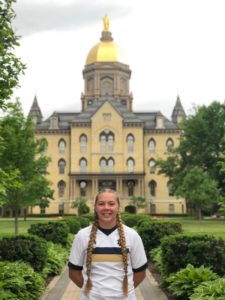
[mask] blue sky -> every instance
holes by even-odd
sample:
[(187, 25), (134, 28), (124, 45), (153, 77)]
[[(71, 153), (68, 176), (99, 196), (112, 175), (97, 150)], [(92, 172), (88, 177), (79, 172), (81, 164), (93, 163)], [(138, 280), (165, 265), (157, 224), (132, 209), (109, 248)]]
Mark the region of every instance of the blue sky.
[(80, 111), (80, 96), (83, 91), (83, 83), (82, 72), (88, 52), (92, 46), (98, 42), (102, 31), (102, 17), (107, 13), (110, 18), (110, 26), (114, 39), (123, 49), (126, 53), (132, 73), (130, 89), (134, 96), (133, 107), (135, 111), (160, 111), (170, 118), (178, 92), (185, 109), (189, 114), (193, 105), (207, 105), (216, 100), (223, 102), (225, 98), (224, 72), (225, 68), (225, 35), (224, 0), (219, 0), (62, 0), (19, 0), (14, 8), (17, 14), (13, 27), (17, 34), (21, 36), (20, 47), (16, 50), (17, 54), (27, 66), (26, 75), (21, 77), (20, 83), (21, 87), (14, 92), (20, 98), (25, 114), (29, 111), (35, 94), (36, 94), (45, 119), (55, 111)]

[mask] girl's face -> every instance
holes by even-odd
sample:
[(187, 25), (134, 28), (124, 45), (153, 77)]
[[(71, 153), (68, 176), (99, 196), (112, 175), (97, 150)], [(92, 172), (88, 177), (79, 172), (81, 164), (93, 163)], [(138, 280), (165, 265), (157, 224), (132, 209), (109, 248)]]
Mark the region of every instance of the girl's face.
[(117, 215), (119, 211), (119, 204), (117, 200), (117, 195), (113, 193), (107, 192), (103, 192), (98, 195), (98, 197), (95, 206), (95, 211), (97, 214), (98, 218), (99, 226), (106, 229), (112, 228), (116, 226), (117, 220)]

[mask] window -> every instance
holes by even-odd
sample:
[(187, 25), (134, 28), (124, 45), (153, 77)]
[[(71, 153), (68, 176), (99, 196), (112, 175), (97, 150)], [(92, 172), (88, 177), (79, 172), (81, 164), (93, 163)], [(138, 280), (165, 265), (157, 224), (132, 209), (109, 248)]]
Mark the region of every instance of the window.
[(131, 158), (130, 157), (127, 161), (127, 166), (128, 172), (133, 172), (134, 170), (134, 160)]
[(111, 158), (109, 158), (108, 161), (108, 170), (109, 172), (113, 172), (114, 170), (114, 160)]
[(101, 151), (102, 153), (109, 152), (113, 152), (114, 144), (114, 135), (111, 131), (105, 130), (102, 133), (101, 131), (100, 138), (100, 145)]
[(58, 163), (59, 170), (59, 174), (64, 174), (65, 173), (65, 169), (66, 163), (64, 159), (60, 159)]
[(106, 172), (107, 168), (107, 162), (105, 158), (101, 158), (100, 163), (100, 171), (102, 172)]
[(155, 172), (155, 160), (154, 159), (150, 159), (149, 162), (149, 166), (150, 174), (154, 174)]
[(134, 150), (134, 136), (131, 134), (130, 133), (127, 137), (127, 142), (128, 152), (133, 152)]
[(87, 139), (86, 135), (83, 134), (81, 135), (79, 141), (80, 139), (80, 152), (85, 153), (87, 150)]
[(130, 180), (127, 182), (128, 192), (128, 196), (133, 196), (134, 194), (134, 188), (135, 184), (134, 181)]
[(170, 153), (172, 152), (174, 145), (174, 143), (172, 139), (170, 137), (167, 141), (166, 145), (167, 149), (167, 152)]
[(66, 145), (65, 141), (62, 139), (61, 139), (58, 144), (59, 153), (63, 154), (64, 152), (65, 154), (65, 149)]
[(108, 137), (108, 150), (109, 152), (113, 152), (113, 149), (114, 139), (113, 135), (110, 134)]
[(44, 207), (40, 207), (40, 214), (45, 214), (46, 212), (46, 208)]
[(80, 172), (86, 172), (87, 166), (87, 162), (85, 158), (81, 158), (80, 161)]
[(153, 154), (154, 152), (155, 154), (155, 151), (156, 143), (154, 139), (150, 139), (149, 144), (148, 142), (149, 152)]
[(175, 205), (173, 203), (169, 203), (169, 208), (168, 206), (169, 213), (174, 213), (175, 209)]
[(64, 203), (60, 203), (62, 204), (59, 204), (58, 209), (59, 215), (63, 215), (64, 213)]
[(62, 179), (58, 184), (58, 191), (59, 197), (64, 197), (66, 184)]
[(153, 180), (152, 179), (149, 183), (149, 185), (150, 195), (154, 197), (156, 196), (156, 189), (157, 185), (155, 181)]
[(85, 197), (86, 195), (86, 188), (87, 184), (86, 181), (80, 181), (80, 185), (79, 183), (80, 189), (80, 196)]
[(170, 196), (174, 196), (172, 183), (171, 183), (169, 180), (167, 184), (168, 192), (169, 197)]
[(151, 214), (155, 214), (156, 212), (156, 204), (152, 203), (150, 205), (150, 212)]

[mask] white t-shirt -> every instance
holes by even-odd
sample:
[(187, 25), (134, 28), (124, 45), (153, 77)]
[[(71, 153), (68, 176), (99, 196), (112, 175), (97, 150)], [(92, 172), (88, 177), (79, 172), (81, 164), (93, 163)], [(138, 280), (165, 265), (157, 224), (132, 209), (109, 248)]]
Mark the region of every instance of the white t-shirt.
[(122, 284), (124, 276), (124, 272), (120, 245), (118, 245), (119, 235), (117, 228), (108, 235), (98, 229), (96, 235), (96, 244), (93, 249), (91, 274), (92, 288), (88, 298), (84, 295), (83, 290), (86, 284), (87, 279), (86, 270), (86, 259), (87, 247), (90, 235), (91, 227), (93, 226), (89, 226), (80, 230), (75, 237), (72, 247), (69, 259), (69, 267), (83, 267), (84, 284), (81, 293), (81, 300), (112, 300), (116, 299), (121, 300), (136, 300), (133, 283), (133, 272), (138, 271), (138, 269), (144, 270), (147, 265), (147, 259), (141, 238), (136, 231), (123, 224), (126, 240), (126, 246), (128, 250), (128, 297), (124, 297)]

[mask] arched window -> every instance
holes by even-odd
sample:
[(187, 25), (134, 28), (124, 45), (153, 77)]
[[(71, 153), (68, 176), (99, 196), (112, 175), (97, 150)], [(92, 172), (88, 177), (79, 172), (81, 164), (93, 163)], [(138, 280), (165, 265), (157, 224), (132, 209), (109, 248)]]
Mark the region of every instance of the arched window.
[(133, 172), (134, 170), (134, 162), (133, 158), (129, 158), (127, 161), (127, 166), (128, 172)]
[(109, 158), (108, 161), (108, 170), (109, 172), (113, 172), (114, 170), (114, 162), (113, 158)]
[(106, 172), (107, 168), (107, 162), (105, 158), (101, 158), (100, 161), (100, 171), (102, 172)]
[(102, 153), (109, 152), (113, 152), (114, 144), (114, 135), (111, 131), (105, 130), (102, 133), (101, 131), (100, 138), (100, 145), (101, 151)]
[(173, 149), (174, 145), (174, 143), (172, 139), (170, 138), (169, 138), (166, 143), (167, 151), (169, 153), (171, 153)]
[(60, 139), (59, 143), (58, 144), (59, 153), (64, 154), (62, 153), (66, 153), (65, 152), (66, 143), (64, 139)]
[(149, 162), (149, 166), (150, 174), (154, 174), (155, 172), (155, 160), (154, 159), (150, 159)]
[(106, 152), (106, 136), (102, 134), (100, 137), (100, 142), (101, 152), (104, 153)]
[(64, 197), (65, 192), (66, 184), (62, 179), (60, 182), (59, 180), (58, 187), (58, 193), (59, 197)]
[(154, 139), (150, 139), (148, 145), (149, 151), (151, 154), (155, 153), (155, 151), (156, 143)]
[(85, 158), (81, 158), (80, 161), (79, 165), (80, 163), (80, 172), (84, 173), (85, 171), (86, 173), (87, 167), (87, 162)]
[(171, 182), (169, 181), (168, 180), (167, 186), (168, 190), (168, 194), (169, 196), (173, 196), (174, 195), (173, 191), (173, 187)]
[(133, 180), (128, 180), (130, 181), (127, 181), (128, 192), (128, 196), (133, 196), (134, 194), (134, 186), (135, 184)]
[(64, 159), (60, 159), (58, 163), (59, 170), (59, 174), (64, 174), (65, 173), (65, 169), (66, 163)]
[(108, 150), (109, 152), (113, 152), (114, 140), (114, 136), (111, 134), (109, 134), (108, 139)]
[(134, 136), (131, 134), (130, 133), (127, 137), (127, 146), (128, 152), (133, 152), (134, 150)]
[(153, 180), (152, 179), (149, 183), (149, 185), (150, 195), (154, 197), (156, 196), (156, 189), (157, 185), (155, 181)]
[(80, 139), (80, 152), (85, 153), (87, 150), (87, 138), (85, 134), (83, 134), (81, 135), (79, 141)]

